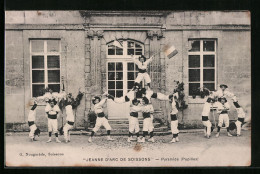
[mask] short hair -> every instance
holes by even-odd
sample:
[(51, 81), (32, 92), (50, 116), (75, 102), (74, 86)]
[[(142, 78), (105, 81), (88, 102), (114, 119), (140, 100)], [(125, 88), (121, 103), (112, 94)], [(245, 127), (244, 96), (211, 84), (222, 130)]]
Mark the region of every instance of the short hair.
[(137, 100), (137, 98), (136, 98), (132, 100), (132, 104), (137, 103), (135, 102), (139, 103), (141, 101)]
[(95, 106), (95, 100), (98, 99), (100, 103), (101, 99), (101, 98), (97, 96), (96, 96), (92, 98), (92, 102)]
[(215, 100), (213, 98), (209, 97), (208, 98), (206, 102), (210, 103), (212, 100), (214, 103)]
[(57, 103), (58, 102), (54, 99), (49, 99), (48, 103), (49, 103), (53, 102), (55, 106)]
[(224, 99), (226, 104), (227, 100), (225, 97), (221, 97), (217, 99), (219, 100), (217, 101), (221, 102), (222, 99)]
[(145, 62), (147, 59), (144, 55), (142, 55), (139, 57), (139, 61), (142, 57), (143, 58)]
[(222, 84), (221, 83), (220, 88), (223, 87), (228, 88), (228, 86), (224, 84)]
[(147, 97), (143, 97), (142, 100), (146, 103), (144, 104), (149, 104), (149, 101)]

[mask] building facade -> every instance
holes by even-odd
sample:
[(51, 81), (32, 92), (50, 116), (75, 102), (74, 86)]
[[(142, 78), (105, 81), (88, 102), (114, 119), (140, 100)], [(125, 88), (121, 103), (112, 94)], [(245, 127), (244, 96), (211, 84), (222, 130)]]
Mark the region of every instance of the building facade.
[[(131, 59), (131, 54), (137, 57), (143, 53), (147, 58), (159, 51), (155, 56), (148, 69), (152, 81), (151, 88), (155, 91), (170, 94), (176, 86), (176, 81), (184, 82), (185, 101), (188, 105), (187, 109), (179, 113), (179, 120), (186, 125), (201, 126), (201, 111), (206, 98), (199, 97), (196, 89), (204, 86), (213, 91), (217, 89), (221, 83), (229, 85), (229, 90), (237, 96), (240, 104), (245, 109), (247, 116), (251, 117), (251, 80), (250, 11), (213, 11), (209, 12), (195, 11), (6, 11), (5, 24), (5, 121), (8, 129), (15, 125), (19, 125), (18, 129), (27, 129), (27, 115), (32, 103), (32, 98), (41, 95), (42, 88), (49, 87), (55, 91), (59, 91), (64, 86), (66, 92), (70, 92), (75, 96), (79, 90), (85, 93), (84, 97), (76, 111), (76, 128), (85, 127), (92, 104), (90, 99), (95, 95), (101, 95), (105, 92), (120, 98), (131, 89), (138, 70)], [(105, 112), (109, 119), (125, 119), (128, 115), (128, 104), (117, 104), (108, 100)], [(167, 122), (170, 108), (168, 102), (152, 100), (155, 111), (155, 118), (161, 119), (165, 123)], [(38, 105), (36, 123), (43, 129), (47, 127), (47, 120), (44, 112), (45, 102)], [(178, 51), (177, 55), (170, 59), (165, 56), (162, 50), (167, 45), (174, 45)], [(232, 102), (229, 98), (231, 106), (230, 119), (236, 119), (236, 113)], [(113, 43), (116, 38), (123, 47), (116, 47)], [(64, 122), (60, 116), (59, 123)]]

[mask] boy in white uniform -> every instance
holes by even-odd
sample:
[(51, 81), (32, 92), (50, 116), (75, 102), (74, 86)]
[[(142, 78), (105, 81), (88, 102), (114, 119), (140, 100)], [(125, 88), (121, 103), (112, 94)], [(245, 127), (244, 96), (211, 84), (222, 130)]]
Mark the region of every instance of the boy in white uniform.
[(209, 115), (211, 110), (212, 105), (213, 107), (214, 100), (211, 98), (209, 96), (205, 104), (204, 105), (202, 113), (202, 122), (205, 127), (204, 133), (205, 131), (205, 138), (206, 136), (209, 140), (212, 130), (213, 132), (212, 125), (209, 119)]
[(153, 56), (149, 59), (147, 60), (145, 56), (143, 55), (140, 56), (138, 61), (133, 55), (131, 55), (133, 62), (138, 66), (139, 72), (137, 78), (135, 80), (136, 83), (139, 83), (144, 79), (148, 86), (150, 86), (151, 80), (149, 74), (147, 72), (148, 64), (152, 61), (153, 57)]
[(151, 119), (151, 111), (152, 113), (151, 107), (147, 104), (149, 104), (149, 100), (145, 97), (143, 97), (142, 100), (142, 106), (143, 104), (142, 111), (144, 120), (143, 121), (143, 138), (138, 142), (145, 142), (145, 138), (147, 134), (148, 136), (148, 132), (150, 132), (150, 139), (147, 140), (151, 142), (155, 142), (155, 141), (153, 137), (153, 131), (154, 127), (152, 122)]
[(243, 109), (237, 102), (234, 102), (234, 106), (235, 105), (238, 116), (238, 118), (236, 122), (235, 123), (237, 130), (237, 136), (240, 136), (241, 134), (241, 129), (242, 125), (244, 122), (245, 117), (245, 113)]
[(213, 96), (217, 98), (220, 98), (225, 97), (225, 98), (229, 97), (235, 102), (237, 102), (237, 99), (235, 95), (227, 90), (228, 86), (224, 84), (221, 84), (220, 87), (220, 89), (215, 92), (213, 92)]
[(48, 143), (52, 141), (51, 139), (52, 133), (53, 131), (55, 134), (56, 138), (56, 142), (59, 143), (60, 143), (60, 140), (58, 138), (58, 123), (57, 119), (59, 115), (60, 110), (55, 99), (49, 101), (49, 105), (46, 106), (45, 111), (47, 115), (48, 120), (48, 124), (49, 140), (46, 142)]
[(137, 141), (140, 141), (139, 134), (140, 129), (139, 124), (138, 116), (138, 112), (142, 111), (142, 107), (139, 103), (139, 101), (135, 98), (136, 99), (132, 100), (132, 105), (131, 103), (130, 108), (129, 125), (129, 133), (128, 140), (126, 141), (130, 142), (136, 139), (133, 139), (133, 133), (135, 132), (137, 136)]
[(108, 98), (113, 100), (113, 101), (117, 103), (121, 103), (130, 102), (128, 101), (133, 102), (131, 101), (135, 99), (135, 93), (139, 91), (140, 88), (138, 84), (135, 84), (133, 88), (124, 96), (117, 98), (112, 97), (114, 96), (108, 95)]
[(173, 96), (171, 94), (170, 99), (171, 105), (171, 109), (172, 109), (170, 114), (171, 118), (171, 129), (173, 136), (172, 140), (169, 142), (172, 143), (179, 142), (179, 138), (178, 136), (179, 132), (178, 127), (178, 117), (177, 119), (178, 110), (176, 106), (176, 104), (175, 97), (177, 100), (177, 95)]
[[(36, 125), (35, 123), (36, 111), (37, 103), (38, 102), (34, 101), (34, 104), (30, 110), (28, 116), (28, 123), (30, 130), (29, 137), (31, 140), (32, 141), (36, 141), (35, 136), (35, 135), (39, 130)], [(37, 128), (38, 130), (36, 133)]]
[(217, 113), (219, 113), (219, 119), (218, 128), (217, 132), (216, 137), (219, 137), (220, 133), (220, 129), (222, 126), (224, 121), (225, 124), (226, 129), (227, 127), (227, 133), (228, 133), (227, 135), (231, 137), (232, 136), (229, 132), (229, 119), (228, 112), (230, 108), (230, 106), (227, 102), (226, 98), (224, 97), (220, 98), (219, 97), (219, 102), (217, 102)]
[(108, 122), (108, 121), (105, 117), (105, 115), (103, 111), (103, 106), (107, 100), (107, 98), (101, 100), (101, 98), (97, 96), (96, 96), (92, 99), (92, 103), (94, 104), (94, 111), (97, 116), (95, 127), (93, 129), (91, 133), (91, 135), (88, 140), (90, 142), (92, 142), (92, 137), (93, 137), (95, 132), (97, 132), (102, 125), (104, 126), (107, 131), (107, 139), (108, 141), (112, 141), (115, 140), (111, 138), (110, 135), (111, 127)]
[(70, 142), (70, 132), (69, 130), (73, 128), (75, 118), (73, 113), (72, 104), (71, 94), (69, 94), (68, 93), (67, 98), (65, 101), (65, 106), (66, 116), (66, 120), (67, 122), (63, 128), (64, 134), (64, 138), (66, 143), (69, 142)]

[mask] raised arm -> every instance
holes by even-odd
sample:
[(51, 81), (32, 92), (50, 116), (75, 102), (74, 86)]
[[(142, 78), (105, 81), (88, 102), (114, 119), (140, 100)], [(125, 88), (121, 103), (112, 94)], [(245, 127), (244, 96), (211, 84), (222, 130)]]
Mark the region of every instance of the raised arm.
[(154, 56), (153, 55), (147, 60), (146, 61), (148, 65), (151, 61), (152, 61)]
[(95, 105), (100, 106), (102, 107), (105, 103), (107, 99), (106, 97), (105, 99), (103, 99), (98, 103)]

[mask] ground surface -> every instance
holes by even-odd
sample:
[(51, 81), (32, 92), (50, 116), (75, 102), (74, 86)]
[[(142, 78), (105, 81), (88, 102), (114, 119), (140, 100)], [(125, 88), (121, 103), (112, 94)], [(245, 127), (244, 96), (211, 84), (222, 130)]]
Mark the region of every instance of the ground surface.
[(219, 138), (215, 138), (215, 132), (212, 133), (211, 139), (205, 139), (203, 132), (187, 133), (180, 133), (179, 138), (181, 141), (173, 144), (169, 143), (172, 137), (171, 135), (163, 136), (155, 136), (155, 143), (148, 142), (144, 143), (131, 142), (127, 143), (127, 136), (112, 136), (116, 140), (112, 142), (107, 141), (105, 136), (95, 136), (92, 143), (87, 142), (89, 136), (83, 135), (72, 135), (70, 143), (65, 144), (63, 137), (59, 137), (62, 143), (56, 143), (54, 137), (52, 143), (46, 143), (48, 138), (46, 134), (41, 135), (36, 142), (30, 142), (28, 136), (24, 133), (15, 133), (6, 136), (6, 162), (7, 166), (161, 166), (159, 167), (168, 166), (174, 167), (177, 166), (246, 166), (250, 165), (251, 153), (251, 134), (250, 130), (242, 131), (242, 137), (228, 137), (225, 130), (221, 130), (221, 134)]

